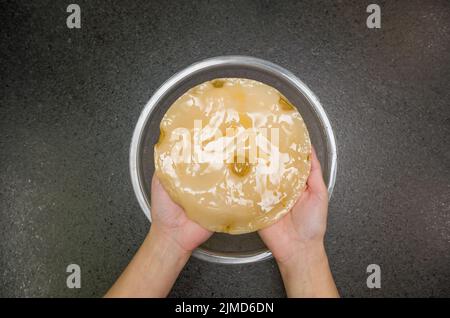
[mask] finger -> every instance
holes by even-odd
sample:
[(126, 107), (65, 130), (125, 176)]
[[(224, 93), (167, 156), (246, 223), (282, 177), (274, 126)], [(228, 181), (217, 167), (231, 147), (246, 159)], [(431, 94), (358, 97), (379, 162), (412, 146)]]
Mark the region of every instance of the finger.
[(169, 194), (165, 189), (163, 185), (160, 181), (158, 177), (157, 177), (155, 172), (152, 179), (151, 192), (151, 199), (152, 207), (158, 207), (161, 209), (181, 209), (181, 208), (177, 203), (173, 201)]
[(157, 179), (156, 173), (154, 173), (152, 178), (152, 182), (151, 187), (153, 189), (155, 188), (156, 190), (156, 188), (159, 184), (160, 183), (158, 177)]
[(157, 200), (158, 196), (157, 193), (159, 192), (158, 189), (158, 188), (160, 185), (159, 181), (156, 175), (156, 173), (154, 173), (152, 178), (151, 187), (151, 195), (150, 197), (152, 208), (157, 204)]
[(310, 174), (308, 178), (307, 183), (309, 190), (316, 193), (325, 193), (327, 192), (327, 188), (324, 182), (322, 172), (321, 166), (319, 161), (315, 150), (313, 146), (311, 149), (311, 169)]
[(151, 192), (151, 196), (152, 206), (156, 206), (163, 205), (170, 201), (169, 195), (168, 194), (165, 190), (160, 181), (156, 175), (156, 173), (155, 172), (152, 179)]
[(156, 198), (158, 193), (161, 191), (161, 185), (159, 180), (155, 173), (154, 173), (152, 178), (151, 189), (151, 196), (152, 198)]
[(170, 200), (167, 192), (156, 175), (156, 173), (153, 174), (151, 189), (151, 195), (154, 201), (156, 200), (164, 202), (168, 200)]

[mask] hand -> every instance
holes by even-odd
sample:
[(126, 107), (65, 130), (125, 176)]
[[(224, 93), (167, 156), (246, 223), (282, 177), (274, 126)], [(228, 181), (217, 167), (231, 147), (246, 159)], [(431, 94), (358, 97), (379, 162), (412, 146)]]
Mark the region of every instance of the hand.
[(152, 180), (151, 197), (151, 210), (152, 222), (151, 231), (156, 231), (167, 239), (173, 241), (185, 252), (189, 253), (209, 238), (212, 234), (212, 233), (189, 219), (182, 208), (172, 201), (170, 197), (161, 184), (158, 178), (154, 175)]
[(267, 246), (272, 252), (279, 266), (288, 297), (339, 297), (329, 266), (323, 242), (326, 228), (328, 205), (328, 192), (323, 180), (321, 168), (314, 149), (312, 149), (312, 158), (311, 171), (307, 183), (307, 187), (290, 212), (275, 224), (259, 231), (261, 237)]
[(295, 256), (299, 251), (299, 247), (317, 243), (323, 243), (326, 227), (328, 204), (328, 192), (323, 180), (321, 168), (314, 149), (312, 148), (311, 169), (306, 188), (290, 212), (276, 223), (264, 229), (260, 230), (259, 234), (265, 243), (272, 252), (277, 261), (282, 262), (288, 261), (290, 257)]
[(180, 272), (190, 257), (192, 250), (209, 238), (213, 234), (187, 218), (183, 210), (171, 200), (169, 196), (155, 175), (152, 180), (151, 198), (152, 202), (151, 212), (152, 216), (152, 225), (149, 233), (131, 262), (116, 282), (107, 293), (105, 297), (163, 297), (167, 296)]

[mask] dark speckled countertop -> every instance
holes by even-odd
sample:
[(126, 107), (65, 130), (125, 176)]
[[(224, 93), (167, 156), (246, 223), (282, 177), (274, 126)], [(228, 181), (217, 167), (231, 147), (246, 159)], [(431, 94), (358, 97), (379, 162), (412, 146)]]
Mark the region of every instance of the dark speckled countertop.
[[(374, 31), (366, 27), (368, 1), (139, 1), (77, 1), (81, 8), (82, 29), (67, 29), (66, 1), (13, 1), (0, 4), (1, 37), (0, 152), (0, 296), (101, 296), (115, 280), (143, 240), (149, 225), (134, 196), (128, 172), (128, 152), (133, 129), (141, 110), (157, 87), (175, 72), (194, 62), (208, 57), (231, 54), (256, 56), (280, 64), (295, 73), (316, 93), (328, 113), (337, 137), (339, 162), (336, 187), (330, 206), (326, 243), (332, 270), (341, 294), (346, 297), (415, 296), (450, 296), (450, 2), (437, 1), (378, 1), (382, 11), (382, 28)], [(239, 266), (222, 266), (191, 259), (173, 288), (171, 296), (286, 296), (275, 261)], [(371, 263), (380, 264), (382, 272), (382, 288), (374, 291), (366, 287), (366, 268)], [(80, 264), (82, 272), (82, 289), (66, 288), (66, 266), (71, 263)]]

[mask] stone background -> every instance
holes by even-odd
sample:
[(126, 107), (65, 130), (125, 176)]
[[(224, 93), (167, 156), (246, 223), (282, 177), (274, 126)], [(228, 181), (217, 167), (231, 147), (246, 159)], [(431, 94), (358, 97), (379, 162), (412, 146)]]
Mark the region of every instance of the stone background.
[[(382, 10), (382, 29), (371, 30), (366, 27), (368, 1), (161, 1), (86, 1), (75, 2), (81, 6), (82, 26), (79, 30), (66, 28), (66, 8), (70, 1), (13, 1), (0, 3), (1, 38), (0, 139), (0, 296), (26, 296), (79, 297), (102, 296), (126, 265), (144, 238), (149, 225), (134, 196), (128, 172), (128, 153), (133, 129), (141, 110), (157, 87), (178, 70), (204, 58), (229, 54), (250, 55), (272, 61), (294, 72), (316, 93), (328, 113), (337, 137), (339, 162), (336, 188), (330, 206), (326, 244), (333, 273), (342, 297), (450, 296), (450, 40), (450, 3), (446, 1), (377, 1)], [(239, 266), (213, 265), (191, 258), (173, 289), (171, 296), (279, 297), (286, 296), (275, 261)], [(366, 266), (372, 263), (380, 264), (382, 271), (382, 289), (370, 291), (366, 286)], [(82, 289), (67, 289), (65, 268), (70, 263), (80, 264), (82, 271)]]

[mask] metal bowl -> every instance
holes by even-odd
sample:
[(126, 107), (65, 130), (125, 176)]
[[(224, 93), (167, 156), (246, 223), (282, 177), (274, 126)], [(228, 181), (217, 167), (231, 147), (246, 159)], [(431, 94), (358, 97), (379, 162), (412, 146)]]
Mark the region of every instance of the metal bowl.
[[(298, 109), (307, 125), (311, 140), (321, 162), (330, 197), (335, 183), (337, 156), (335, 137), (328, 118), (318, 99), (306, 85), (290, 72), (283, 68), (270, 62), (252, 57), (240, 56), (223, 56), (204, 60), (187, 67), (170, 78), (156, 91), (144, 108), (139, 118), (133, 134), (130, 152), (130, 168), (132, 185), (138, 201), (147, 218), (151, 221), (150, 208), (150, 191), (151, 181), (154, 170), (154, 157), (153, 148), (159, 137), (159, 127), (162, 117), (175, 100), (190, 88), (205, 81), (221, 77), (236, 77), (252, 79), (265, 83), (277, 89), (289, 99)], [(273, 256), (256, 233), (233, 235), (221, 233), (216, 233), (206, 242), (194, 251), (193, 255), (200, 259), (216, 263), (231, 264), (238, 264), (256, 262), (270, 258)]]

